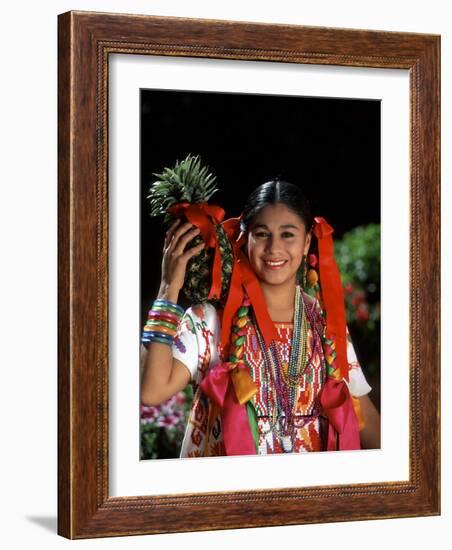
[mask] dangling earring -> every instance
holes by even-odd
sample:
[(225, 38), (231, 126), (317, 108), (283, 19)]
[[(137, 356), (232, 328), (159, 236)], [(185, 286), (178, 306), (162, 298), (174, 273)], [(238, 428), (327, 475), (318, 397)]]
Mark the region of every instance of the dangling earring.
[(309, 263), (310, 267), (307, 271), (308, 290), (310, 294), (320, 300), (320, 294), (319, 277), (316, 268), (318, 261), (316, 254), (309, 254)]
[(304, 255), (298, 272), (299, 278), (298, 276), (301, 285), (303, 289), (306, 289), (306, 285), (307, 267), (307, 255)]

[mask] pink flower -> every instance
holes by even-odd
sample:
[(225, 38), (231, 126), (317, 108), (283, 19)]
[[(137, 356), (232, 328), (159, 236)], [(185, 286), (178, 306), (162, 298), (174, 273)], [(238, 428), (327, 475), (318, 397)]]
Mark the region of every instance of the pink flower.
[(368, 309), (366, 304), (362, 303), (358, 306), (356, 314), (359, 320), (364, 322), (368, 320), (369, 318), (369, 314)]
[(175, 414), (170, 415), (166, 416), (162, 416), (158, 419), (157, 423), (157, 426), (162, 427), (170, 427), (175, 426), (179, 423), (180, 419), (179, 415)]
[(167, 407), (171, 407), (175, 405), (176, 401), (176, 395), (173, 395), (166, 401), (162, 404), (162, 406)]
[(310, 254), (308, 258), (309, 262), (309, 264), (311, 267), (315, 267), (317, 264), (317, 256), (314, 254)]
[(348, 282), (344, 287), (344, 290), (347, 295), (351, 294), (353, 290), (353, 287), (352, 283)]
[(149, 423), (153, 421), (159, 416), (159, 412), (157, 407), (153, 406), (142, 406), (141, 409), (141, 418), (143, 422)]
[(357, 290), (352, 297), (351, 300), (352, 305), (358, 306), (360, 304), (365, 301), (365, 293), (361, 290)]
[(185, 395), (181, 392), (175, 395), (175, 403), (178, 405), (183, 405), (186, 401)]
[(144, 405), (141, 408), (141, 418), (155, 418), (159, 415), (158, 408), (156, 407), (148, 407)]

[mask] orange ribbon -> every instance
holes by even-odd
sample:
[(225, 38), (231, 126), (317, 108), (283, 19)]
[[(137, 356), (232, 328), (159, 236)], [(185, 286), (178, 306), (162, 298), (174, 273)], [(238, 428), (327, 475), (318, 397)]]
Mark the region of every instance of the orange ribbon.
[(349, 380), (349, 367), (347, 355), (346, 320), (344, 300), (340, 273), (334, 257), (334, 249), (332, 236), (333, 228), (321, 217), (316, 217), (313, 230), (318, 240), (319, 254), (319, 269), (320, 281), (322, 292), (322, 298), (326, 312), (326, 337), (335, 341), (337, 366), (338, 366), (340, 377)]
[(212, 282), (209, 294), (208, 299), (215, 299), (219, 300), (221, 296), (222, 280), (222, 276), (221, 257), (216, 230), (216, 225), (220, 224), (224, 218), (225, 211), (221, 207), (213, 205), (209, 205), (205, 202), (192, 204), (188, 203), (181, 203), (174, 205), (167, 210), (178, 217), (185, 216), (188, 221), (200, 230), (200, 234), (207, 247), (215, 249), (212, 274)]

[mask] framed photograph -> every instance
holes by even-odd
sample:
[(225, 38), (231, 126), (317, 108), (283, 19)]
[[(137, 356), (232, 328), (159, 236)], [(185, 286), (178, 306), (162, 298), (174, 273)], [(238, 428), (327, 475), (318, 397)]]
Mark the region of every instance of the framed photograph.
[[(85, 12), (74, 12), (59, 15), (58, 114), (58, 222), (58, 533), (68, 539), (434, 515), (440, 515), (440, 148), (439, 143), (440, 37), (436, 35)], [(371, 396), (381, 415), (381, 445), (357, 450), (271, 454), (264, 456), (206, 456), (178, 458), (178, 450), (143, 453), (143, 412), (140, 408), (140, 336), (147, 312), (158, 290), (165, 230), (160, 219), (150, 218), (146, 195), (155, 174), (191, 153), (200, 155), (219, 179), (218, 201), (231, 217), (239, 216), (250, 190), (273, 177), (307, 185), (315, 214), (331, 220), (337, 238), (344, 237), (356, 226), (377, 227), (381, 246), (373, 267), (378, 273), (378, 327), (375, 354), (355, 345), (357, 354), (372, 388)], [(372, 359), (377, 365), (374, 371), (366, 370)]]
[[(336, 257), (348, 279), (344, 282), (350, 333), (354, 348), (367, 379), (360, 392), (372, 389), (369, 396), (380, 409), (380, 318), (381, 134), (381, 104), (384, 90), (375, 91), (376, 79), (363, 74), (340, 79), (336, 74), (336, 97), (294, 95), (295, 86), (306, 95), (309, 85), (318, 90), (318, 79), (328, 79), (327, 71), (314, 68), (307, 72), (292, 64), (271, 83), (271, 94), (262, 92), (270, 88), (259, 76), (269, 75), (268, 63), (252, 66), (247, 73), (252, 81), (242, 76), (239, 81), (232, 76), (242, 65), (240, 61), (223, 64), (209, 60), (200, 63), (189, 60), (190, 74), (183, 81), (191, 87), (205, 86), (200, 69), (208, 73), (216, 66), (216, 80), (207, 84), (210, 91), (141, 88), (140, 97), (140, 229), (141, 326), (147, 328), (147, 316), (160, 285), (160, 271), (156, 266), (163, 254), (165, 227), (163, 215), (152, 216), (148, 195), (158, 172), (177, 158), (184, 167), (186, 154), (194, 150), (216, 175), (218, 188), (210, 202), (221, 206), (229, 218), (239, 216), (249, 196), (259, 184), (278, 177), (284, 182), (292, 182), (309, 197), (312, 211), (322, 214), (334, 227)], [(142, 405), (141, 459), (216, 456), (224, 454), (221, 420), (211, 419), (212, 433), (206, 438), (207, 407), (195, 381), (157, 407)], [(131, 98), (122, 97), (124, 89), (120, 84), (111, 91), (110, 116), (116, 119), (127, 105), (134, 105), (135, 71), (143, 84), (143, 74), (150, 74), (149, 86), (156, 85), (157, 75), (150, 63), (138, 64), (116, 57), (110, 63), (110, 74), (114, 81), (128, 83)], [(299, 392), (298, 416), (312, 417), (319, 379), (315, 376), (322, 364), (310, 358), (313, 371), (307, 372)], [(202, 287), (206, 278), (203, 256), (192, 261), (187, 276), (188, 288), (179, 294), (178, 301), (186, 310), (200, 298), (189, 289)], [(295, 440), (298, 451), (322, 449), (321, 425), (311, 418)], [(128, 255), (131, 239), (127, 239), (127, 247), (110, 258), (114, 264), (114, 273), (124, 272), (122, 266), (129, 265), (128, 288), (132, 288), (137, 268), (133, 255)], [(188, 335), (180, 333), (175, 340), (181, 361), (189, 357), (197, 377), (203, 378), (203, 362), (192, 363), (191, 342), (184, 342)], [(264, 426), (261, 419), (260, 453), (269, 455), (281, 451), (281, 445)], [(247, 360), (255, 365), (254, 379), (265, 379), (258, 373), (262, 360), (247, 356), (253, 349), (254, 330), (249, 330), (245, 344)], [(122, 160), (131, 140), (124, 135), (110, 135), (111, 150), (123, 151)], [(117, 189), (123, 189), (127, 197), (117, 199), (121, 205), (130, 197), (130, 186), (124, 187), (110, 178), (110, 208)], [(186, 60), (174, 59), (165, 64), (167, 77), (174, 70), (180, 75)], [(407, 78), (395, 72), (390, 82), (408, 93)], [(122, 170), (110, 154), (113, 173), (133, 171), (134, 159)], [(262, 419), (269, 406), (255, 397), (253, 401)], [(216, 91), (227, 85), (227, 79), (241, 92)], [(131, 342), (134, 336), (130, 322), (117, 330), (122, 335), (130, 328)], [(289, 336), (287, 323), (278, 325), (283, 339)], [(366, 448), (378, 446), (377, 438), (373, 441), (363, 435)], [(137, 213), (123, 209), (124, 219), (136, 219)], [(348, 89), (353, 80), (356, 98), (338, 96), (353, 93)], [(134, 448), (131, 441), (118, 443), (118, 448)], [(310, 254), (317, 254), (315, 239), (311, 239)], [(137, 318), (130, 313), (118, 314), (118, 319)], [(356, 361), (352, 376), (358, 381), (359, 368)], [(390, 111), (386, 101), (383, 114), (386, 119)], [(201, 193), (204, 187), (197, 181), (196, 193)], [(359, 209), (352, 197), (362, 197)], [(317, 271), (310, 270), (309, 279), (317, 277)], [(118, 387), (124, 388), (128, 380), (124, 377)], [(133, 407), (125, 402), (123, 414)], [(303, 288), (309, 292), (311, 288), (306, 279)], [(139, 204), (135, 196), (130, 205)], [(282, 357), (290, 347), (284, 345)], [(339, 182), (346, 182), (346, 192)], [(134, 110), (126, 116), (133, 118)], [(371, 81), (373, 89), (366, 89)]]

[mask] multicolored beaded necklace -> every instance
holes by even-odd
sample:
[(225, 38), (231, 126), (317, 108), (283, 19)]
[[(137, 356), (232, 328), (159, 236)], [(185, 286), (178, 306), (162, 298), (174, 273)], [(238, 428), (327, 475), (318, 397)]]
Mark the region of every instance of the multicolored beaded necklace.
[[(296, 285), (292, 342), (288, 367), (283, 363), (279, 349), (274, 342), (267, 348), (260, 332), (254, 314), (252, 318), (259, 345), (264, 359), (263, 378), (266, 382), (264, 386), (264, 399), (267, 411), (272, 411), (270, 423), (270, 427), (265, 433), (272, 431), (280, 437), (283, 450), (290, 453), (293, 448), (293, 439), (295, 428), (295, 415), (297, 391), (300, 379), (304, 372), (307, 365), (308, 323), (303, 295), (300, 286)], [(275, 390), (270, 393), (270, 385)], [(273, 392), (273, 399), (269, 396)]]

